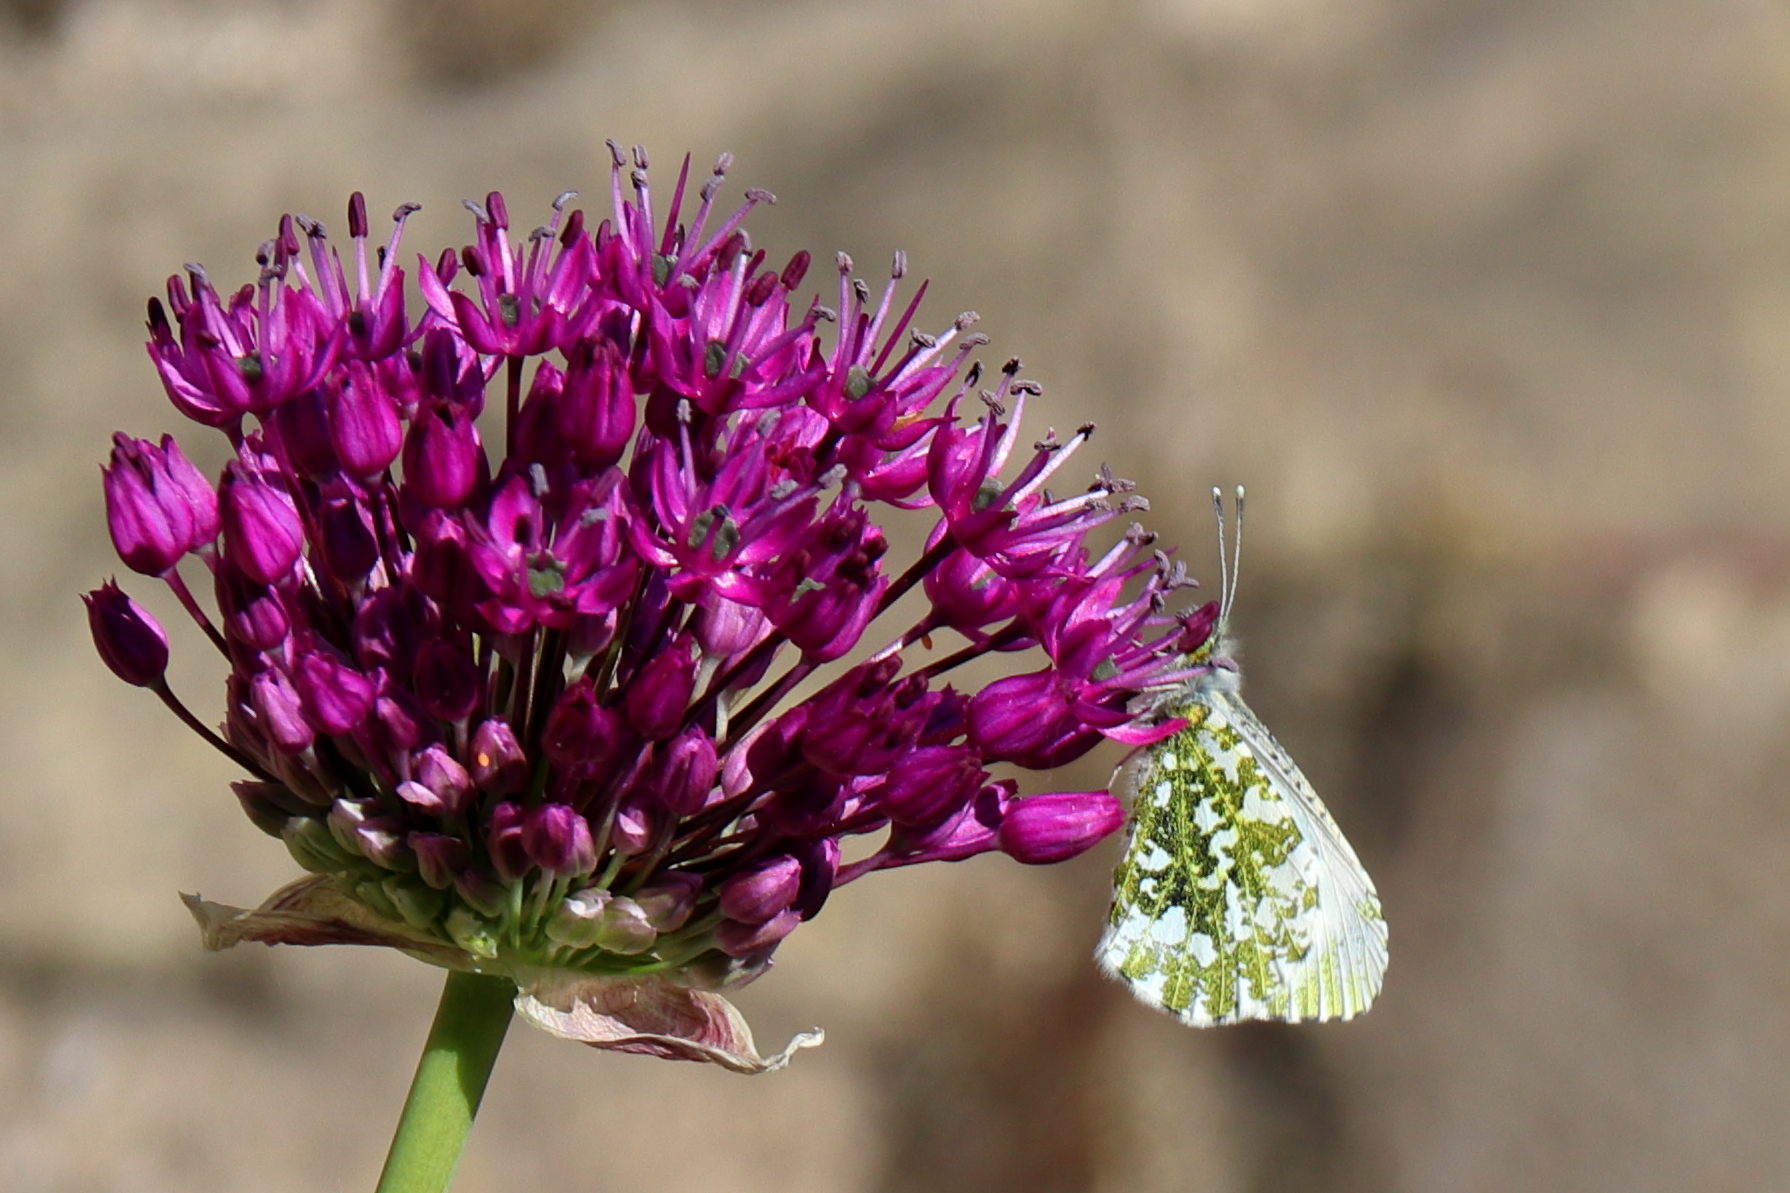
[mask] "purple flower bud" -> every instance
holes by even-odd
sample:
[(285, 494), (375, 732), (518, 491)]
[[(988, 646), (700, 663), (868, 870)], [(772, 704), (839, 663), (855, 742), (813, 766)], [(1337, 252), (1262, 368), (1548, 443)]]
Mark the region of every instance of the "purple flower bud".
[(318, 651), (304, 656), (296, 667), (293, 678), (310, 721), (324, 732), (333, 735), (349, 734), (362, 726), (372, 709), (376, 690), (374, 682), (328, 653)]
[(402, 447), (405, 493), (431, 508), (452, 508), (462, 505), (478, 486), (485, 464), (479, 437), (470, 417), (441, 404), (420, 408)]
[(797, 851), (802, 868), (801, 884), (793, 908), (804, 921), (811, 919), (821, 910), (830, 895), (839, 867), (841, 848), (838, 839), (827, 837), (808, 843)]
[(793, 910), (786, 910), (761, 923), (753, 923), (728, 920), (718, 926), (715, 933), (716, 946), (729, 956), (744, 957), (777, 944), (799, 926), (802, 918)]
[(271, 484), (236, 460), (227, 466), (219, 501), (226, 555), (251, 579), (267, 585), (285, 579), (297, 561), (303, 544), (303, 527), (292, 499), (283, 489)]
[(976, 633), (984, 627), (1012, 618), (1018, 607), (1018, 588), (1013, 582), (999, 575), (984, 561), (967, 551), (959, 549), (950, 553), (939, 567), (925, 576), (924, 589), (933, 606), (935, 615), (941, 624), (968, 633)]
[(380, 672), (378, 682), (378, 693), (375, 700), (371, 725), (374, 731), (374, 741), (378, 749), (389, 754), (403, 754), (415, 749), (436, 736), (436, 730), (427, 713), (408, 691), (394, 684), (386, 673)]
[(321, 534), (319, 544), (323, 564), (335, 577), (345, 582), (355, 582), (363, 579), (379, 559), (378, 546), (361, 503), (351, 495), (335, 495), (324, 500), (319, 517)]
[(406, 802), (435, 816), (453, 816), (464, 810), (470, 802), (474, 791), (471, 778), (465, 768), (437, 743), (416, 754), (412, 764), (413, 779), (398, 785), (397, 792)]
[(654, 783), (654, 794), (660, 805), (674, 818), (690, 817), (705, 807), (714, 789), (719, 769), (719, 762), (714, 743), (700, 727), (692, 726), (661, 748)]
[(733, 875), (724, 882), (718, 892), (720, 909), (727, 918), (744, 923), (759, 924), (769, 920), (793, 906), (801, 886), (801, 864), (794, 856), (785, 854)]
[(175, 565), (183, 554), (215, 539), (219, 526), (216, 496), (207, 480), (186, 459), (171, 436), (163, 436), (160, 447), (117, 433), (109, 467), (102, 469), (109, 530), (119, 555), (130, 568), (144, 574), (159, 575)]
[(907, 864), (926, 861), (957, 861), (999, 848), (998, 831), (1012, 800), (1013, 782), (1003, 781), (985, 787), (972, 802), (956, 814), (933, 826), (920, 828), (896, 826), (883, 852), (889, 864)]
[(250, 682), (250, 697), (258, 720), (272, 745), (286, 753), (297, 754), (310, 747), (315, 739), (315, 730), (305, 715), (299, 693), (284, 674), (274, 669), (257, 673)]
[(356, 477), (369, 478), (379, 475), (398, 457), (403, 441), (402, 428), (394, 402), (379, 386), (372, 370), (358, 362), (349, 365), (343, 384), (331, 389), (329, 403), (329, 435), (336, 454), (345, 470)]
[(327, 409), (322, 394), (315, 390), (308, 390), (268, 412), (266, 416), (268, 445), (292, 472), (303, 477), (319, 479), (339, 471), (339, 463), (330, 440)]
[(624, 704), (628, 721), (646, 740), (661, 741), (670, 738), (681, 725), (694, 688), (695, 678), (695, 660), (688, 648), (681, 641), (647, 662), (629, 685)]
[(713, 657), (730, 658), (743, 653), (762, 640), (769, 621), (761, 610), (715, 595), (711, 590), (704, 595), (696, 620), (695, 635), (704, 652)]
[(166, 635), (152, 616), (123, 592), (115, 583), (110, 581), (82, 597), (87, 608), (91, 634), (97, 650), (105, 664), (121, 679), (134, 686), (149, 687), (161, 683), (169, 661), (169, 647)]
[(524, 809), (518, 804), (506, 801), (495, 806), (491, 811), (487, 828), (486, 845), (493, 867), (500, 878), (507, 882), (518, 880), (530, 871), (533, 864), (523, 841)]
[(1052, 668), (1036, 672), (1004, 678), (987, 685), (971, 699), (968, 711), (970, 739), (987, 761), (1009, 761), (1033, 769), (1049, 769), (1083, 754), (1100, 738), (1078, 715), (1074, 700)]
[(603, 339), (582, 341), (569, 349), (568, 366), (556, 407), (558, 431), (579, 462), (592, 470), (605, 469), (619, 460), (635, 429), (636, 401), (625, 361), (613, 343)]
[(596, 868), (597, 859), (588, 821), (573, 808), (562, 804), (545, 804), (529, 810), (523, 823), (522, 842), (529, 857), (543, 870), (557, 878), (587, 874)]
[(438, 620), (416, 590), (406, 587), (380, 587), (359, 604), (352, 629), (352, 646), (356, 661), (367, 670), (383, 669), (401, 681), (406, 681), (413, 674), (415, 657), (422, 643), (437, 634)]
[(460, 838), (425, 832), (411, 832), (407, 841), (417, 860), (419, 874), (430, 887), (444, 890), (453, 885), (456, 878), (471, 865), (470, 848)]
[(253, 581), (228, 559), (220, 559), (215, 579), (215, 591), (227, 634), (257, 652), (271, 651), (286, 639), (290, 626), (288, 617), (276, 591), (270, 586)]
[(615, 756), (625, 729), (616, 713), (598, 705), (591, 682), (587, 679), (574, 684), (562, 694), (549, 716), (542, 737), (542, 748), (549, 760), (561, 767), (586, 769), (600, 766)]
[(649, 924), (660, 933), (675, 932), (686, 924), (694, 910), (703, 884), (700, 876), (681, 872), (670, 872), (662, 874), (635, 893), (634, 899), (642, 909)]
[(913, 750), (896, 761), (882, 787), (881, 808), (897, 824), (918, 825), (934, 823), (955, 812), (976, 796), (986, 776), (975, 749), (964, 746), (929, 746)]
[(1126, 817), (1120, 803), (1106, 791), (1082, 793), (1050, 793), (1014, 800), (1008, 806), (998, 832), (1000, 850), (1024, 864), (1052, 864), (1077, 856), (1118, 829)]
[(501, 795), (512, 794), (522, 789), (529, 779), (527, 757), (507, 722), (496, 719), (483, 721), (474, 732), (471, 743), (472, 777), (479, 790)]
[(467, 718), (477, 706), (482, 693), (482, 678), (468, 652), (446, 641), (438, 639), (424, 643), (419, 649), (414, 668), (414, 685), (418, 700), (431, 715), (448, 722), (457, 722)]

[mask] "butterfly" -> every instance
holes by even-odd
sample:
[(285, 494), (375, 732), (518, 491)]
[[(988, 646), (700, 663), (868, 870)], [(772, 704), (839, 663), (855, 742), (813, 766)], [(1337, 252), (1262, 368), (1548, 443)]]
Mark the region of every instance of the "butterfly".
[(1113, 786), (1132, 806), (1126, 852), (1115, 872), (1112, 909), (1095, 957), (1104, 971), (1125, 983), (1138, 998), (1196, 1027), (1253, 1020), (1345, 1019), (1367, 1009), (1379, 991), (1388, 960), (1386, 924), (1372, 880), (1301, 770), (1242, 699), (1233, 642), (1227, 632), (1240, 550), (1244, 489), (1236, 489), (1236, 554), (1225, 566), (1223, 500), (1215, 487), (1221, 569), (1219, 610), (1214, 632), (1186, 661), (1196, 674), (1153, 702), (1157, 717), (1183, 719), (1186, 727), (1135, 754), (1115, 772)]

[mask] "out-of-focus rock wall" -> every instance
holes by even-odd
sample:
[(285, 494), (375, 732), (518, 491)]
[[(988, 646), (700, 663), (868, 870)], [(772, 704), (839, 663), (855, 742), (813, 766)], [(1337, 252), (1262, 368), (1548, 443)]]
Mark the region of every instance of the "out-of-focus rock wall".
[[(419, 199), (413, 249), (463, 241), (458, 198), (503, 188), (519, 221), (571, 186), (603, 201), (607, 137), (651, 145), (659, 165), (733, 149), (736, 181), (780, 194), (754, 232), (771, 251), (848, 249), (863, 264), (906, 248), (939, 325), (964, 307), (1045, 386), (1035, 424), (1099, 422), (1098, 452), (1154, 499), (1151, 524), (1210, 576), (1209, 485), (1245, 481), (1253, 494), (1240, 609), (1253, 702), (1303, 762), (1381, 885), (1394, 956), (1382, 1004), (1351, 1025), (1191, 1032), (1134, 1004), (1088, 965), (1115, 848), (1047, 872), (990, 860), (890, 874), (842, 891), (741, 1000), (766, 1038), (821, 1022), (830, 1042), (763, 1080), (587, 1051), (515, 1029), (457, 1189), (1212, 1191), (1751, 1190), (1790, 1184), (1790, 734), (1790, 12), (1755, 0), (1069, 0), (764, 2), (9, 0), (0, 6), (0, 1057), (0, 1189), (21, 1193), (367, 1189), (432, 1011), (437, 975), (402, 958), (346, 950), (202, 956), (175, 890), (252, 903), (294, 868), (236, 812), (225, 765), (92, 659), (76, 594), (111, 571), (95, 470), (113, 428), (143, 435), (175, 425), (139, 347), (141, 300), (187, 259), (235, 281), (282, 210), (332, 217), (357, 187), (380, 209)], [(189, 647), (174, 679), (203, 708), (218, 679)], [(1116, 757), (1102, 754), (1046, 780), (1062, 789), (1101, 785)]]

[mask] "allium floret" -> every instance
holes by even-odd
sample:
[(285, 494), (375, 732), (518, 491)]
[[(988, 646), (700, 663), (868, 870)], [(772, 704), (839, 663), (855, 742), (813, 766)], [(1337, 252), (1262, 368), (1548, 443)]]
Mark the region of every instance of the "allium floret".
[[(684, 224), (688, 158), (662, 221), (655, 216), (644, 153), (614, 153), (611, 215), (592, 228), (562, 194), (545, 226), (518, 237), (500, 194), (472, 204), (474, 244), (415, 264), (423, 306), (408, 305), (399, 243), (413, 204), (398, 208), (389, 241), (370, 255), (364, 199), (351, 198), (347, 262), (316, 221), (288, 216), (260, 253), (257, 282), (222, 296), (196, 265), (149, 305), (149, 354), (176, 409), (227, 438), (232, 454), (214, 487), (173, 444), (117, 438), (104, 483), (112, 537), (128, 567), (166, 580), (230, 665), (223, 738), (211, 733), (167, 690), (162, 630), (112, 584), (88, 597), (96, 644), (119, 676), (150, 688), (251, 774), (234, 789), (248, 816), (313, 874), (247, 912), (188, 898), (212, 948), (241, 941), (387, 944), (443, 966), (513, 976), (525, 1018), (591, 1045), (763, 1071), (790, 1055), (761, 1056), (719, 989), (752, 979), (836, 888), (873, 871), (998, 851), (1035, 865), (1075, 856), (1120, 826), (1121, 809), (1108, 791), (1023, 795), (995, 767), (1050, 770), (1109, 739), (1136, 747), (1175, 731), (1155, 717), (1151, 694), (1184, 679), (1210, 616), (1166, 611), (1185, 578), (1136, 526), (1102, 547), (1095, 532), (1145, 504), (1102, 468), (1086, 490), (1063, 497), (1048, 488), (1093, 430), (1022, 446), (1019, 416), (1036, 389), (1010, 360), (984, 389), (971, 313), (930, 334), (915, 327), (923, 285), (900, 307), (901, 254), (878, 298), (839, 255), (835, 306), (802, 295), (807, 252), (774, 269), (742, 227), (762, 191), (723, 217), (716, 202), (730, 158), (720, 159)], [(946, 681), (971, 659), (1031, 649), (1042, 662), (971, 692)], [(919, 557), (896, 564), (881, 521), (890, 513), (934, 520)], [(188, 554), (213, 573), (216, 619), (186, 591), (179, 567)], [(909, 593), (924, 599), (913, 624), (889, 624)]]

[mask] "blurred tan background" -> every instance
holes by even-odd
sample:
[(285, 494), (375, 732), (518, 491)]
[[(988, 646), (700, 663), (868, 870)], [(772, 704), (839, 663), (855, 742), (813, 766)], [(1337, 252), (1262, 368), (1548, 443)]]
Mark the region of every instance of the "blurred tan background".
[[(1248, 482), (1253, 502), (1240, 612), (1254, 704), (1301, 760), (1380, 883), (1394, 957), (1381, 1005), (1350, 1025), (1192, 1032), (1137, 1005), (1089, 964), (1117, 844), (1053, 871), (988, 860), (888, 874), (844, 890), (741, 1001), (767, 1043), (819, 1022), (829, 1043), (765, 1079), (594, 1053), (515, 1028), (456, 1189), (1294, 1193), (1790, 1189), (1790, 224), (1790, 10), (1778, 0), (778, 0), (511, 0), (3, 0), (0, 4), (0, 1081), (0, 1191), (15, 1193), (369, 1190), (434, 1004), (438, 975), (404, 958), (341, 949), (204, 956), (175, 891), (252, 904), (295, 869), (234, 807), (227, 766), (93, 658), (76, 594), (112, 572), (96, 473), (114, 428), (145, 436), (176, 424), (140, 349), (142, 300), (187, 259), (234, 283), (285, 209), (339, 221), (347, 192), (364, 188), (376, 213), (418, 199), (412, 250), (464, 242), (463, 198), (501, 187), (524, 227), (564, 188), (604, 203), (607, 137), (647, 143), (663, 176), (683, 152), (739, 154), (732, 182), (780, 195), (753, 230), (770, 252), (850, 250), (870, 276), (897, 246), (933, 284), (928, 327), (965, 308), (1046, 387), (1033, 424), (1100, 422), (1095, 450), (1155, 500), (1150, 522), (1210, 577), (1209, 485)], [(217, 683), (191, 642), (176, 684), (205, 709)], [(1112, 753), (1048, 779), (1065, 788), (1102, 785)]]

